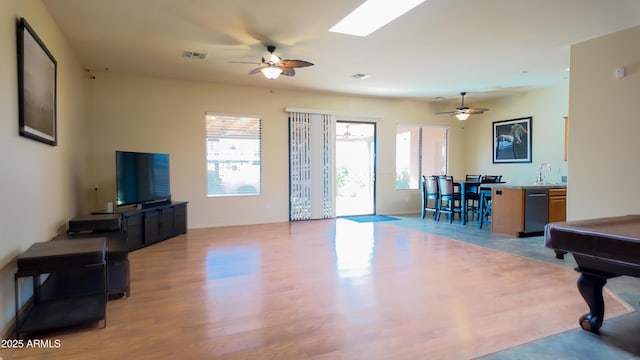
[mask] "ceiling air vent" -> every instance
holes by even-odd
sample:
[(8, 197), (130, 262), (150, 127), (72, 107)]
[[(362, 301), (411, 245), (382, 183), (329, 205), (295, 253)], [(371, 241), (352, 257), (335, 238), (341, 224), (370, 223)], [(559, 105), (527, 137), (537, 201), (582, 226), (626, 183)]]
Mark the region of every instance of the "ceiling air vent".
[(203, 60), (208, 56), (206, 55), (208, 54), (204, 53), (189, 51), (184, 51), (183, 53), (183, 57), (186, 58), (190, 58)]
[(371, 74), (358, 73), (351, 76), (353, 77), (353, 78), (361, 80), (367, 79), (367, 78), (371, 77)]

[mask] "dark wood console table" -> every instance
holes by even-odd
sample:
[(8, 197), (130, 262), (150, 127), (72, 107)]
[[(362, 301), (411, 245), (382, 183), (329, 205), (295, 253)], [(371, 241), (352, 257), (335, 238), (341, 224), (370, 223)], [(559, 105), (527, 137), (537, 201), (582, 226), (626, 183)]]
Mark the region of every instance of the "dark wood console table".
[[(109, 299), (118, 299), (124, 296), (131, 297), (130, 278), (130, 266), (128, 258), (128, 250), (126, 242), (126, 233), (123, 231), (96, 231), (94, 232), (87, 232), (69, 233), (64, 235), (60, 235), (54, 238), (53, 241), (65, 240), (84, 241), (97, 238), (106, 240), (106, 250), (105, 257), (107, 269), (108, 287), (108, 291)], [(77, 279), (77, 274), (72, 277), (76, 277), (75, 281), (79, 281), (82, 279)]]
[[(95, 238), (84, 241), (64, 240), (43, 242), (34, 244), (17, 258), (17, 270), (14, 277), (16, 333), (18, 339), (21, 334), (79, 325), (85, 323), (103, 320), (106, 327), (107, 282), (106, 257), (106, 238)], [(33, 277), (33, 301), (21, 313), (20, 294), (20, 280), (24, 277)], [(45, 273), (49, 275), (43, 283), (41, 279)]]
[(131, 251), (183, 234), (187, 233), (187, 206), (188, 202), (172, 202), (168, 204), (156, 206), (149, 208), (138, 209), (135, 207), (120, 207), (115, 209), (113, 213), (103, 212), (95, 212), (92, 214), (121, 214), (122, 218), (122, 229), (127, 235), (127, 248)]

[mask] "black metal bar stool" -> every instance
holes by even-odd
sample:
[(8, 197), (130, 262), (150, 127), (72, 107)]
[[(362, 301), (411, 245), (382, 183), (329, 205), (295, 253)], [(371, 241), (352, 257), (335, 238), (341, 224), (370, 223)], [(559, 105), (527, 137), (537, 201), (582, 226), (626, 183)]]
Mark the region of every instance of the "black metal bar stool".
[(480, 190), (479, 211), (480, 215), (479, 224), (479, 229), (481, 229), (484, 223), (490, 224), (490, 220), (488, 220), (491, 215), (491, 189), (484, 188)]
[[(482, 229), (483, 224), (491, 222), (488, 220), (491, 216), (491, 204), (492, 190), (489, 188), (482, 188), (482, 185), (480, 188), (479, 212), (480, 216), (479, 223), (479, 228)], [(486, 175), (482, 177), (481, 183), (500, 183), (503, 175)]]

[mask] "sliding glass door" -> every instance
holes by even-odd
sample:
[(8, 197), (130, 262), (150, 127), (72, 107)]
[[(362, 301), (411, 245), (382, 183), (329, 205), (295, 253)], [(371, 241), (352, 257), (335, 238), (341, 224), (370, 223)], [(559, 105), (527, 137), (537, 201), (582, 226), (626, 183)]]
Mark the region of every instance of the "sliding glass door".
[(359, 215), (375, 214), (375, 123), (340, 121), (336, 121), (336, 216)]

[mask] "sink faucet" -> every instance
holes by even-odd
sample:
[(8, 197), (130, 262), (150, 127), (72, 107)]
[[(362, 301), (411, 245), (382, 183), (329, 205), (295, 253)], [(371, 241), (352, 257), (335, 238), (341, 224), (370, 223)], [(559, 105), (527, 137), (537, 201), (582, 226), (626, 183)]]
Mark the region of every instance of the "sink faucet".
[(550, 175), (551, 171), (551, 164), (546, 162), (544, 162), (540, 165), (538, 175), (536, 179), (536, 183), (543, 183), (544, 181), (543, 170), (545, 170), (545, 168)]

